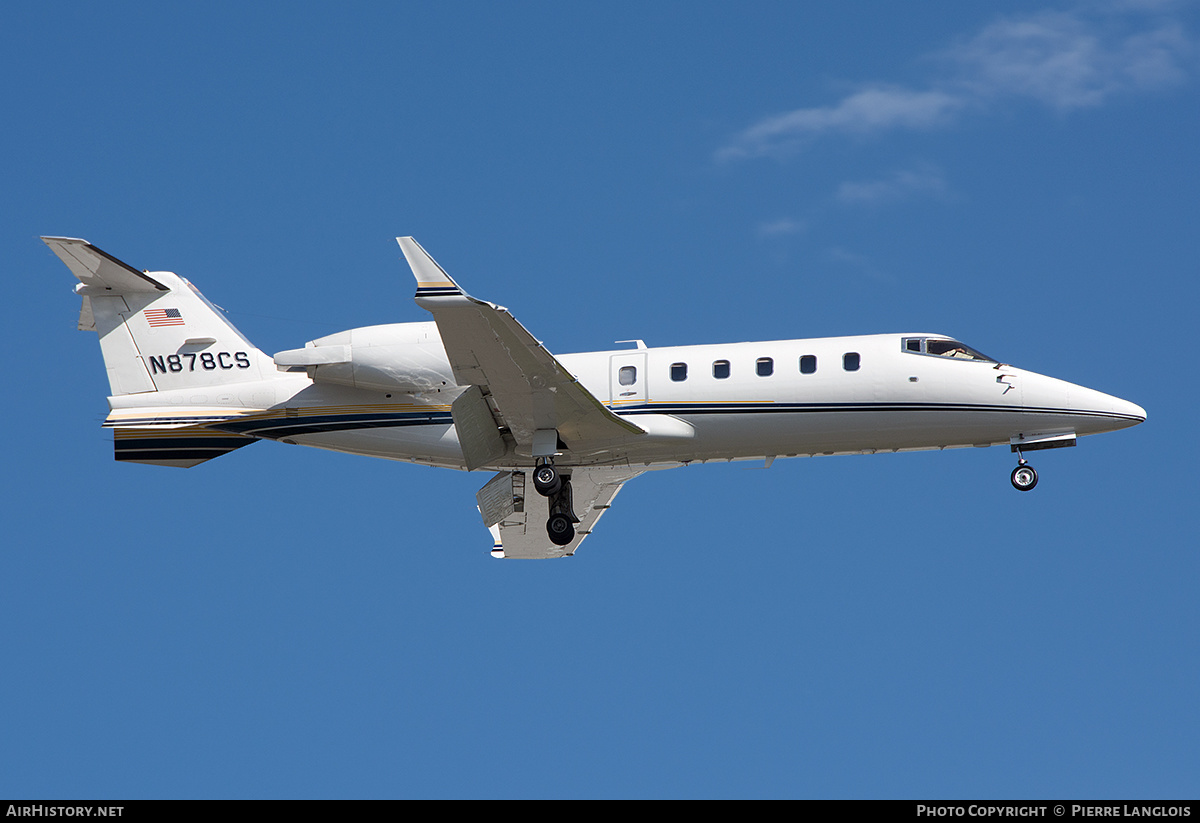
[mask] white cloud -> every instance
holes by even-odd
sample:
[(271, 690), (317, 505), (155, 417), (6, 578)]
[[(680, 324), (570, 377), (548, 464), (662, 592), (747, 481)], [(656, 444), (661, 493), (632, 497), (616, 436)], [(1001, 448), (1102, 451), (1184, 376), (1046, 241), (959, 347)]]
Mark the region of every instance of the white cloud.
[(826, 251), (827, 258), (833, 263), (843, 267), (858, 275), (864, 275), (873, 280), (884, 282), (893, 282), (894, 278), (886, 272), (880, 269), (865, 255), (840, 247), (832, 247)]
[(880, 179), (864, 181), (851, 181), (842, 183), (835, 192), (835, 200), (843, 204), (856, 205), (873, 205), (900, 200), (919, 195), (934, 196), (946, 196), (948, 189), (944, 179), (937, 169), (928, 167), (915, 169), (900, 170)]
[(980, 99), (1010, 96), (1031, 98), (1053, 108), (1065, 110), (1099, 105), (1114, 93), (1158, 88), (1178, 81), (1184, 76), (1184, 61), (1191, 47), (1180, 25), (1171, 22), (1149, 30), (1120, 36), (1078, 16), (1060, 12), (1047, 12), (1023, 18), (1001, 20), (990, 25), (975, 36), (949, 50), (946, 55), (959, 69), (953, 82), (964, 89), (964, 93)]
[(801, 234), (807, 232), (807, 223), (799, 219), (786, 217), (760, 225), (758, 229), (758, 235), (765, 237), (774, 237)]
[(775, 153), (789, 148), (805, 139), (828, 133), (867, 133), (892, 128), (926, 129), (942, 122), (962, 103), (956, 96), (940, 91), (918, 92), (900, 88), (873, 87), (861, 90), (845, 98), (835, 106), (801, 109), (765, 119), (743, 131), (733, 143), (720, 152), (721, 157), (751, 156)]
[(747, 128), (716, 153), (719, 160), (787, 154), (820, 137), (840, 134), (871, 135), (899, 129), (912, 130), (936, 128), (971, 110), (981, 110), (1004, 99), (1031, 99), (1062, 112), (1101, 104), (1116, 93), (1156, 89), (1181, 81), (1188, 73), (1194, 46), (1179, 22), (1158, 15), (1153, 25), (1132, 31), (1127, 12), (1145, 10), (1128, 6), (1102, 19), (1079, 12), (1054, 11), (1000, 19), (934, 57), (936, 62), (945, 72), (922, 89), (874, 84), (861, 88), (832, 105), (802, 108), (767, 117)]

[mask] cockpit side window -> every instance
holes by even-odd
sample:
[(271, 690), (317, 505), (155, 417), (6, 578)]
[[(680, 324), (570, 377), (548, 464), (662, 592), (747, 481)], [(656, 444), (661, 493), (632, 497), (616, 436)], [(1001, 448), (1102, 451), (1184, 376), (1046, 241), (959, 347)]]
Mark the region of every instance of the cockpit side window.
[(954, 359), (969, 360), (984, 362), (998, 362), (976, 350), (956, 340), (944, 338), (903, 338), (902, 344), (903, 350), (907, 353), (923, 354)]
[(926, 339), (926, 352), (931, 355), (961, 359), (994, 362), (992, 359), (955, 340), (937, 339)]

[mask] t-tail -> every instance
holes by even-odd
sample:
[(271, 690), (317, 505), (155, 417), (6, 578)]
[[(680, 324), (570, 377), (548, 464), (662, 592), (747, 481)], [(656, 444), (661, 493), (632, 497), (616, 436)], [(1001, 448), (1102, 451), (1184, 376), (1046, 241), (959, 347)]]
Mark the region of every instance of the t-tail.
[(220, 430), (222, 423), (264, 411), (276, 403), (275, 385), (280, 377), (271, 358), (255, 347), (187, 280), (171, 272), (141, 272), (81, 239), (54, 237), (41, 238), (80, 281), (74, 290), (83, 297), (78, 329), (97, 332), (111, 390), (109, 416), (104, 425), (113, 429), (116, 460), (172, 466), (189, 467), (255, 442), (255, 438)]

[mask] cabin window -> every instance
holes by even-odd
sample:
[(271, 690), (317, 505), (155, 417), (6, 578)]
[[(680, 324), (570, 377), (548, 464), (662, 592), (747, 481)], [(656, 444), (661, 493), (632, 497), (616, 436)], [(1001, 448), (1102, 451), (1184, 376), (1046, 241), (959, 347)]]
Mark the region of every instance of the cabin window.
[(860, 367), (860, 354), (856, 352), (850, 352), (843, 355), (843, 366), (846, 371), (857, 371)]
[(687, 380), (687, 372), (688, 368), (686, 363), (675, 363), (670, 366), (670, 380), (677, 382), (681, 382)]
[(637, 371), (635, 366), (624, 366), (619, 369), (619, 381), (620, 385), (625, 386), (633, 385), (636, 381), (637, 377), (636, 378)]
[(773, 358), (759, 358), (756, 362), (756, 374), (761, 377), (767, 377), (773, 374)]
[(800, 358), (799, 362), (800, 372), (803, 374), (810, 374), (815, 373), (817, 366), (817, 360), (815, 355), (805, 355)]
[(726, 360), (718, 360), (713, 363), (712, 369), (714, 378), (723, 379), (730, 377), (730, 362)]

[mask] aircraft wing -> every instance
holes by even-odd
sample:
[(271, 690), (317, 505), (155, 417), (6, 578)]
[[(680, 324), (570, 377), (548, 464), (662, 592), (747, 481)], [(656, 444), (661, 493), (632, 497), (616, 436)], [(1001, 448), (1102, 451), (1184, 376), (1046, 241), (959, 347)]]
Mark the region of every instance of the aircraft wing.
[(620, 440), (645, 434), (638, 426), (615, 415), (573, 377), (505, 308), (468, 296), (412, 237), (396, 238), (417, 280), (416, 302), (433, 314), (456, 380), (460, 385), (477, 386), (492, 400), (500, 424), (508, 428), (519, 447), (531, 448), (534, 456), (554, 455), (558, 439), (565, 444)]
[(530, 489), (528, 495), (524, 494), (524, 472), (500, 472), (478, 493), (479, 509), (494, 539), (493, 555), (498, 557), (524, 559), (546, 559), (573, 555), (626, 482), (642, 473), (628, 467), (577, 467), (569, 470), (575, 511), (580, 520), (576, 525), (576, 536), (567, 546), (556, 546), (548, 537), (545, 526), (549, 505), (548, 500)]

